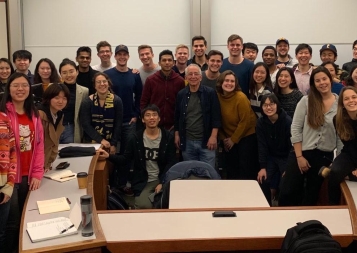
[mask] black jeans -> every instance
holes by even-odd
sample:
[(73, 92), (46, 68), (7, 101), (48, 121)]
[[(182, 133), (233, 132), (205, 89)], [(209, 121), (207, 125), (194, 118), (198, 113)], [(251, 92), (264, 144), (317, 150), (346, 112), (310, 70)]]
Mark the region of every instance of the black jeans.
[[(317, 149), (304, 151), (301, 153), (311, 166), (307, 172), (302, 174), (299, 169), (295, 152), (293, 150), (289, 155), (286, 170), (281, 182), (279, 201), (279, 206), (297, 206), (302, 205), (311, 206), (316, 205), (319, 196), (319, 192), (323, 181), (322, 177), (318, 175), (319, 169), (323, 166), (328, 166), (331, 162), (333, 158), (333, 152), (325, 152)], [(306, 185), (304, 184), (306, 179)]]
[(349, 155), (345, 153), (340, 153), (335, 159), (331, 167), (331, 170), (329, 178), (328, 188), (329, 202), (332, 205), (338, 205), (340, 201), (341, 193), (340, 184), (344, 179), (344, 178), (357, 168), (357, 164), (353, 162), (353, 161)]

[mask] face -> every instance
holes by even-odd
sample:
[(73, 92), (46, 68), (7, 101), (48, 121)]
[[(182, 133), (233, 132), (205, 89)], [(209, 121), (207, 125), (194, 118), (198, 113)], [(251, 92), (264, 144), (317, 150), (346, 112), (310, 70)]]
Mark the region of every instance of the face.
[(149, 128), (156, 128), (158, 126), (160, 119), (159, 114), (155, 111), (147, 110), (149, 111), (146, 111), (142, 120), (142, 121), (148, 129)]
[(112, 52), (110, 47), (108, 46), (104, 46), (106, 47), (100, 47), (99, 49), (99, 53), (98, 51), (97, 55), (101, 60), (103, 62), (109, 62), (112, 55)]
[(317, 90), (322, 94), (330, 93), (331, 91), (331, 81), (327, 75), (323, 72), (318, 72), (320, 73), (315, 74), (314, 79), (314, 83)]
[(44, 62), (41, 62), (39, 66), (38, 71), (39, 74), (42, 79), (49, 79), (51, 75), (51, 71), (52, 73), (50, 66), (47, 62), (43, 61)]
[(299, 64), (304, 65), (308, 65), (312, 57), (312, 56), (309, 51), (308, 49), (303, 49), (299, 51), (298, 52), (296, 56), (297, 61), (298, 59)]
[(256, 50), (247, 48), (247, 49), (244, 50), (243, 56), (244, 58), (249, 60), (253, 62), (256, 60), (257, 56), (257, 52)]
[(204, 43), (204, 40), (195, 40), (193, 43), (193, 48), (194, 54), (198, 57), (202, 57), (205, 53), (206, 49), (207, 49)]
[(176, 61), (180, 64), (186, 64), (188, 60), (189, 54), (189, 52), (187, 48), (181, 48), (177, 49), (177, 50), (175, 54)]
[(30, 65), (30, 63), (29, 59), (19, 58), (17, 58), (14, 63), (15, 64), (15, 68), (20, 71), (27, 71)]
[(187, 71), (187, 75), (185, 77), (188, 82), (190, 86), (191, 87), (195, 88), (195, 87), (199, 86), (200, 83), (202, 79), (201, 70), (194, 66), (190, 66), (192, 67), (188, 67)]
[(171, 71), (172, 68), (174, 64), (173, 57), (170, 55), (162, 55), (160, 60), (159, 63), (159, 64), (161, 68), (164, 72), (167, 72)]
[(262, 106), (263, 111), (268, 117), (272, 116), (277, 113), (277, 107), (276, 103), (275, 103), (268, 98), (267, 98)]
[(279, 45), (276, 45), (276, 51), (277, 49), (278, 56), (282, 57), (286, 57), (288, 54), (289, 50), (289, 46), (286, 42), (282, 41), (277, 44)]
[(60, 91), (59, 94), (50, 100), (50, 107), (57, 111), (64, 109), (67, 104), (67, 99), (63, 91)]
[(13, 102), (24, 102), (29, 95), (30, 86), (26, 79), (24, 77), (20, 77), (15, 79), (10, 83), (10, 95), (12, 99)]
[(327, 70), (328, 68), (328, 70), (332, 76), (332, 78), (335, 78), (336, 76), (336, 72), (334, 66), (331, 64), (327, 64), (324, 66)]
[(326, 50), (322, 51), (322, 52), (320, 56), (322, 63), (326, 63), (328, 62), (332, 63), (336, 61), (337, 57), (335, 57), (335, 56), (333, 52), (334, 51), (329, 50)]
[(356, 86), (357, 84), (357, 67), (352, 73), (352, 75), (351, 76), (353, 81)]
[(115, 58), (117, 62), (117, 66), (118, 65), (122, 67), (126, 67), (127, 65), (127, 63), (129, 59), (129, 54), (127, 52), (123, 51), (120, 51), (115, 54)]
[(284, 89), (288, 87), (289, 87), (292, 82), (292, 79), (288, 71), (285, 70), (281, 72), (278, 78), (278, 84), (280, 88)]
[(95, 90), (100, 94), (106, 94), (108, 92), (109, 86), (108, 80), (102, 75), (98, 75), (95, 80)]
[(235, 39), (237, 40), (230, 41), (227, 46), (228, 50), (229, 50), (230, 56), (239, 56), (241, 55), (242, 47), (242, 43), (240, 39)]
[(235, 87), (235, 76), (234, 76), (230, 74), (231, 75), (226, 75), (224, 80), (222, 84), (222, 87), (224, 94), (227, 94), (234, 91)]
[(353, 48), (353, 58), (356, 59), (357, 59), (357, 43)]
[(91, 55), (87, 52), (80, 52), (79, 56), (75, 58), (77, 59), (76, 60), (81, 68), (88, 68), (90, 66), (91, 60)]
[(61, 77), (64, 82), (68, 84), (74, 84), (76, 83), (76, 79), (78, 74), (78, 72), (72, 65), (68, 64), (62, 67), (60, 71)]
[(357, 112), (357, 94), (352, 90), (348, 89), (344, 91), (343, 96), (343, 105), (347, 112)]
[(265, 80), (267, 76), (267, 73), (264, 67), (262, 66), (257, 67), (254, 71), (253, 76), (254, 81), (258, 84), (262, 84)]
[(212, 55), (208, 61), (207, 60), (208, 68), (212, 73), (218, 73), (221, 67), (223, 62), (222, 63), (222, 59), (220, 55)]
[(262, 56), (263, 60), (263, 62), (267, 64), (269, 66), (275, 65), (276, 57), (275, 53), (273, 49), (266, 49), (263, 54)]
[(9, 64), (6, 62), (0, 62), (0, 80), (5, 80), (3, 81), (7, 80), (11, 73), (11, 69)]
[(146, 49), (141, 49), (139, 52), (139, 58), (143, 64), (144, 65), (149, 65), (153, 63), (153, 59), (154, 55), (151, 51), (150, 48), (144, 48)]

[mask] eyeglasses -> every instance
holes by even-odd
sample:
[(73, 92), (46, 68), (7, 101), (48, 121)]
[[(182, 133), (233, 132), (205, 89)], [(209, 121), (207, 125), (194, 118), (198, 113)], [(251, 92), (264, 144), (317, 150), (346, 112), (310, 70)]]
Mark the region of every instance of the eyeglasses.
[(101, 84), (105, 84), (103, 85), (108, 84), (108, 80), (98, 80), (94, 82), (99, 85)]
[(264, 103), (266, 104), (263, 104), (263, 108), (269, 108), (267, 107), (273, 108), (276, 104), (277, 103), (272, 103), (268, 104)]
[(351, 50), (356, 51), (357, 51), (357, 48), (355, 47)]
[(191, 77), (194, 76), (200, 76), (201, 74), (202, 73), (194, 72), (193, 73), (189, 73), (186, 75)]
[(17, 83), (13, 83), (9, 85), (11, 86), (9, 87), (12, 87), (18, 89), (20, 87), (25, 88), (29, 88), (30, 85), (27, 83), (23, 83), (21, 84)]

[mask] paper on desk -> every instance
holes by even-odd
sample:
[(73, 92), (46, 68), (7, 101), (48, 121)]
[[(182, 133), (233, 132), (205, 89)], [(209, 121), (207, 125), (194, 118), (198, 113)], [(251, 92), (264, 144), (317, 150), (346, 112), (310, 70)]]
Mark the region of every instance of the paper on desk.
[(51, 199), (49, 200), (37, 201), (37, 203), (40, 215), (41, 214), (53, 213), (57, 212), (66, 211), (70, 210), (70, 207), (65, 197), (60, 197), (62, 198)]
[(76, 173), (74, 173), (70, 170), (68, 169), (64, 169), (66, 170), (56, 170), (50, 171), (44, 174), (44, 177), (47, 178), (60, 182), (63, 182), (71, 180), (76, 179)]

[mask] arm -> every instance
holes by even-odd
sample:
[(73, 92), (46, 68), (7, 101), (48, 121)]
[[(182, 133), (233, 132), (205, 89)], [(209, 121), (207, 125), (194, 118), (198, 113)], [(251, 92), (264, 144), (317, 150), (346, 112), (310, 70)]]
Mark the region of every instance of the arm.
[(213, 128), (211, 132), (211, 135), (209, 139), (207, 144), (207, 148), (210, 150), (215, 150), (217, 147), (217, 140), (218, 128)]
[(31, 164), (32, 168), (30, 168), (31, 175), (29, 175), (30, 179), (30, 184), (29, 189), (32, 190), (36, 190), (40, 187), (41, 181), (43, 177), (44, 171), (44, 135), (43, 128), (40, 117), (35, 118), (35, 116), (33, 116), (33, 122), (36, 122), (35, 131), (35, 137), (36, 135), (34, 142), (35, 147), (34, 147), (32, 159)]
[(113, 129), (113, 133), (112, 138), (110, 142), (111, 146), (115, 146), (116, 147), (118, 142), (119, 142), (121, 134), (121, 129), (123, 118), (123, 106), (122, 101), (119, 96), (115, 96), (114, 98), (115, 116)]

